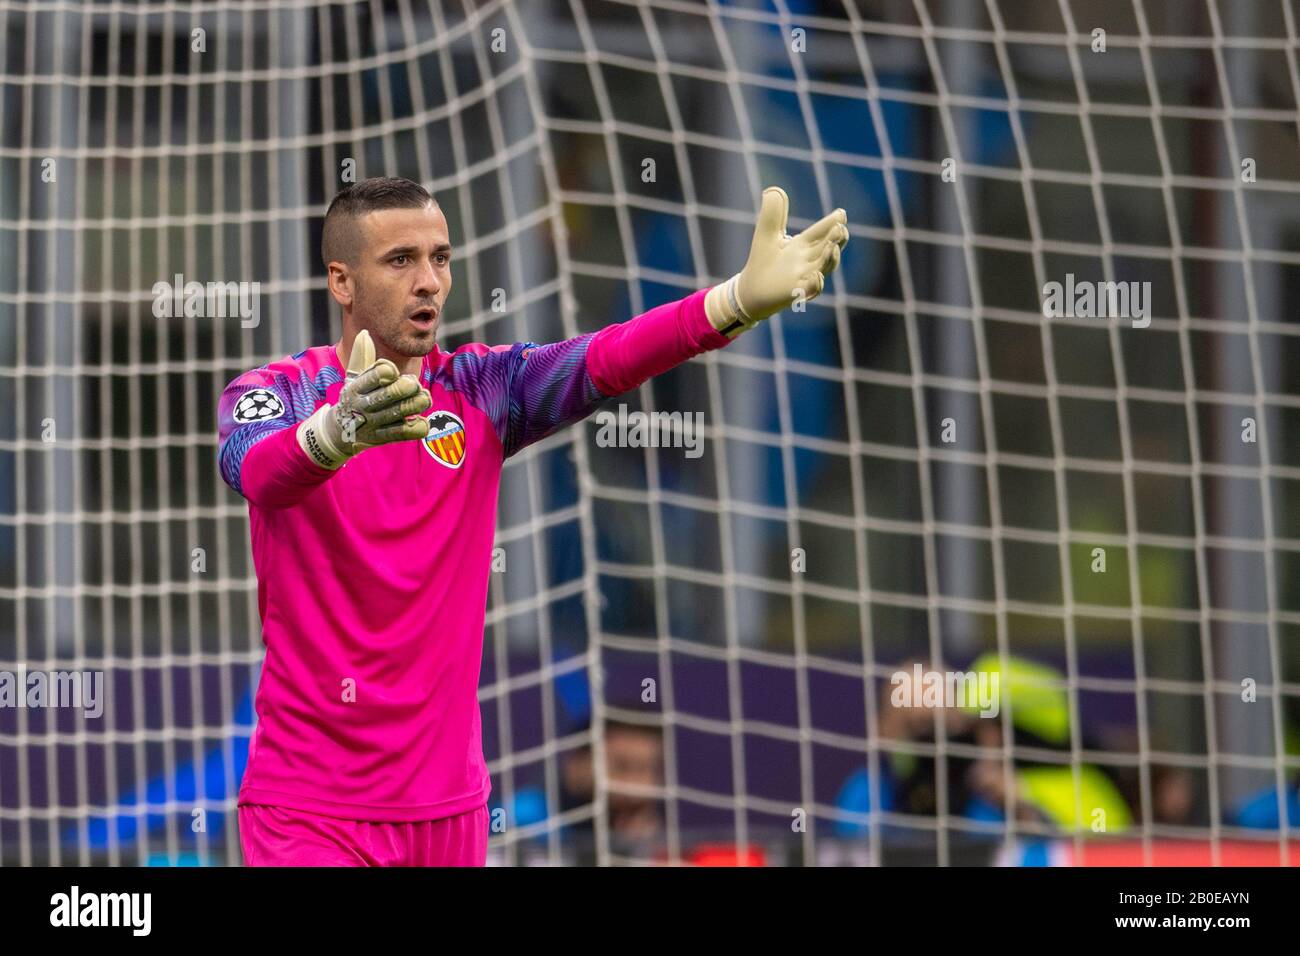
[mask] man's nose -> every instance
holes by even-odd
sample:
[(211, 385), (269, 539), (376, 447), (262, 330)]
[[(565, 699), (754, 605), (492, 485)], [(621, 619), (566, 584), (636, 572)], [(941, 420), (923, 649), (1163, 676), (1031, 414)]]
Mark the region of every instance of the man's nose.
[(416, 280), (415, 293), (422, 297), (431, 297), (436, 295), (441, 291), (436, 272), (431, 263), (425, 260), (422, 269), (417, 273)]

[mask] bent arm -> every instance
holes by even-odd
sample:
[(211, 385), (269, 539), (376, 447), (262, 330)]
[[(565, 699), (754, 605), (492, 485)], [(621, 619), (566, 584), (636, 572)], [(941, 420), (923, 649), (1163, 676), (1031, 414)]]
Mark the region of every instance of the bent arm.
[[(298, 418), (294, 411), (313, 399), (304, 393), (294, 400), (293, 389), (284, 377), (255, 370), (236, 379), (223, 392), (219, 405), (219, 466), (222, 477), (230, 487), (256, 506), (273, 509), (287, 507), (297, 503), (335, 473), (312, 462), (300, 446), (296, 437)], [(251, 417), (264, 410), (266, 418)], [(258, 404), (250, 411), (248, 407), (253, 400)]]
[(298, 503), (337, 472), (323, 467), (312, 461), (303, 450), (297, 438), (296, 427), (281, 430), (252, 446), (245, 455), (242, 464), (242, 494), (248, 501), (262, 508), (274, 509), (288, 507)]

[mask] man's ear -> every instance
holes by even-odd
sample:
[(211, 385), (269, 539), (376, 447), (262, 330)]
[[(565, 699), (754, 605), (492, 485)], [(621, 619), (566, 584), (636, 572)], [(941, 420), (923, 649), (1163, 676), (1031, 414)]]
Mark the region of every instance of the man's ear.
[(345, 263), (334, 261), (328, 265), (328, 286), (331, 296), (344, 308), (351, 306), (355, 292), (355, 285), (349, 267)]

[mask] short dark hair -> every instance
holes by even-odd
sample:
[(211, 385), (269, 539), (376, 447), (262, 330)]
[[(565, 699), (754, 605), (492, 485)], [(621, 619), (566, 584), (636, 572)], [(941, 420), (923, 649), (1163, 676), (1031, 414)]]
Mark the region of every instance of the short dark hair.
[(401, 177), (372, 177), (347, 186), (336, 194), (327, 211), (322, 231), (321, 248), (322, 260), (327, 269), (332, 260), (355, 264), (360, 240), (357, 219), (371, 212), (384, 209), (418, 208), (437, 203), (431, 194), (419, 183)]

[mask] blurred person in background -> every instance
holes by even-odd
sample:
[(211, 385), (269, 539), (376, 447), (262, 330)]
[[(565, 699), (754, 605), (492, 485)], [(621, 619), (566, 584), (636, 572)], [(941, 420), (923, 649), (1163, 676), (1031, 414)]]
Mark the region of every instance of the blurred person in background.
[[(976, 673), (998, 674), (1002, 707), (1010, 706), (1015, 752), (1013, 758), (1015, 792), (1007, 794), (1002, 764), (1005, 744), (1001, 718), (979, 721), (976, 736), (988, 755), (980, 758), (974, 770), (973, 787), (995, 808), (1013, 806), (1016, 819), (1046, 823), (1066, 831), (1084, 829), (1118, 834), (1133, 825), (1132, 813), (1109, 768), (1081, 762), (1075, 767), (1071, 762), (1071, 729), (1068, 695), (1064, 686), (1065, 676), (1052, 667), (1009, 655), (1005, 672), (996, 653), (987, 653), (971, 664)], [(1080, 750), (1097, 750), (1086, 728), (1080, 728)]]
[[(666, 835), (662, 799), (654, 794), (662, 791), (664, 780), (663, 733), (658, 726), (608, 719), (603, 725), (606, 801), (610, 848), (614, 854), (648, 859), (660, 853)], [(596, 831), (591, 811), (596, 795), (596, 767), (590, 743), (560, 755), (558, 805), (552, 812), (543, 787), (529, 785), (518, 788), (511, 799), (493, 806), (506, 808), (509, 826), (526, 827), (546, 822), (551, 817), (587, 809), (580, 819), (561, 827), (569, 864), (596, 865)], [(539, 845), (545, 842), (545, 835), (538, 834)]]
[[(980, 656), (969, 669), (976, 674), (997, 675), (999, 700), (997, 716), (979, 717), (979, 705), (943, 708), (947, 743), (976, 745), (982, 752), (978, 757), (947, 755), (948, 814), (991, 823), (1006, 819), (1008, 807), (1018, 821), (1048, 823), (1066, 831), (1102, 827), (1109, 833), (1126, 831), (1133, 823), (1130, 808), (1112, 777), (1098, 765), (1079, 763), (1076, 799), (1075, 769), (1070, 765), (1070, 717), (1063, 676), (1053, 668), (1012, 656), (1004, 673), (997, 654)], [(930, 816), (937, 814), (935, 757), (888, 752), (881, 757), (880, 811)], [(936, 734), (938, 708), (921, 706), (896, 707), (889, 692), (881, 695), (880, 730), (881, 741), (933, 742)], [(866, 769), (853, 772), (842, 787), (837, 802), (840, 809), (861, 817), (872, 812), (871, 781)], [(1010, 790), (1004, 768), (1003, 709), (1009, 705), (1014, 741)], [(864, 835), (867, 823), (845, 816), (836, 826), (838, 836)], [(907, 673), (915, 662), (909, 661), (900, 670)], [(1060, 762), (1049, 758), (1052, 753), (1060, 754)]]
[[(978, 717), (957, 707), (938, 708), (921, 705), (920, 688), (911, 688), (915, 664), (929, 671), (929, 662), (910, 658), (900, 664), (896, 673), (902, 682), (897, 688), (906, 692), (904, 698), (918, 703), (913, 706), (894, 706), (891, 687), (880, 694), (879, 731), (881, 741), (887, 748), (890, 743), (935, 744), (941, 709), (947, 743), (975, 746)], [(879, 809), (884, 812), (934, 817), (939, 811), (938, 790), (935, 757), (901, 749), (882, 752), (880, 763)], [(947, 813), (977, 819), (988, 819), (997, 812), (972, 786), (975, 761), (973, 757), (949, 755), (947, 762)], [(855, 814), (868, 814), (873, 810), (872, 781), (866, 768), (852, 773), (841, 788), (837, 801), (840, 809)], [(867, 833), (866, 823), (845, 818), (836, 824), (836, 835), (849, 836)]]
[[(641, 855), (658, 846), (665, 834), (661, 799), (653, 794), (662, 790), (664, 777), (662, 730), (656, 726), (617, 721), (606, 721), (604, 731), (604, 750), (608, 815), (611, 847), (616, 854)], [(571, 752), (563, 763), (561, 773), (561, 811), (592, 804), (595, 794), (595, 771), (592, 748), (588, 746)], [(591, 820), (585, 823), (586, 832), (591, 833)]]

